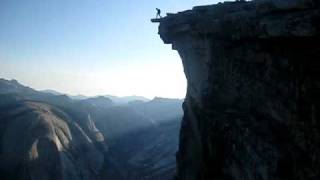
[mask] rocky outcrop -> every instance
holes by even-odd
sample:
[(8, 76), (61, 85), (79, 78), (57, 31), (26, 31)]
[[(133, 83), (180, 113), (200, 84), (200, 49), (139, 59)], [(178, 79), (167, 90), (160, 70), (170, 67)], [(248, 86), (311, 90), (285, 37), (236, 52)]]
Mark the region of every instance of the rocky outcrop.
[[(69, 117), (66, 113), (53, 106), (43, 103), (28, 101), (20, 101), (16, 102), (12, 101), (10, 105), (0, 107), (0, 162), (0, 179), (35, 180), (55, 180), (59, 179), (64, 180), (90, 180), (99, 179), (99, 174), (103, 170), (105, 153), (102, 145), (103, 137), (95, 127), (89, 115), (88, 123), (88, 127), (92, 129), (93, 134), (89, 133), (74, 120)], [(100, 142), (101, 146), (97, 146)]]
[(190, 10), (174, 14), (168, 14), (165, 18), (153, 20), (153, 22), (160, 22), (159, 33), (164, 42), (172, 45), (173, 49), (178, 50), (182, 60), (188, 84), (187, 95), (184, 104), (184, 116), (180, 136), (180, 146), (177, 156), (178, 172), (177, 177), (182, 180), (217, 179), (251, 180), (255, 179), (268, 180), (306, 180), (320, 179), (320, 124), (319, 120), (320, 104), (320, 78), (319, 74), (320, 66), (320, 48), (319, 44), (320, 36), (320, 19), (319, 0), (257, 0), (248, 2), (241, 1), (220, 3), (215, 5), (196, 7)]

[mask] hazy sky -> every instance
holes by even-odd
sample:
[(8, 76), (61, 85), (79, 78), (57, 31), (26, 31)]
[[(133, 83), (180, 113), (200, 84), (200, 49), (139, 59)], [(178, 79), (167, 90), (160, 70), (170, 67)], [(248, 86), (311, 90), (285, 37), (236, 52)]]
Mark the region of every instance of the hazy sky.
[(108, 0), (0, 0), (0, 78), (15, 79), (24, 84), (39, 90), (44, 89), (52, 89), (70, 94), (99, 95), (110, 94), (119, 96), (132, 95), (141, 95), (151, 98), (156, 96), (181, 98), (185, 96), (186, 82), (182, 67), (181, 61), (176, 51), (172, 50), (170, 45), (165, 45), (157, 34), (158, 24), (151, 23), (150, 19), (156, 16), (155, 7), (161, 8), (163, 12), (175, 12), (189, 9), (193, 6), (216, 3), (216, 0), (118, 0), (114, 1)]

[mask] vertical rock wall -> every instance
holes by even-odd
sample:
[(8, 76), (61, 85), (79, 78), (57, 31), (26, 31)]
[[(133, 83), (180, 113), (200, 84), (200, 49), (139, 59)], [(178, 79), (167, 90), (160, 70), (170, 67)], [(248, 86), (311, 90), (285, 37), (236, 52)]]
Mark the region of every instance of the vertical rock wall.
[(311, 0), (262, 0), (247, 2), (228, 2), (210, 6), (195, 7), (191, 10), (174, 14), (170, 14), (166, 17), (156, 21), (160, 22), (159, 33), (164, 42), (172, 45), (180, 53), (188, 83), (187, 95), (184, 104), (184, 116), (181, 128), (179, 153), (177, 153), (178, 179), (185, 180), (213, 179), (260, 180), (307, 180), (320, 179), (320, 124), (319, 120), (320, 100), (320, 40), (319, 36), (320, 20), (319, 2)]

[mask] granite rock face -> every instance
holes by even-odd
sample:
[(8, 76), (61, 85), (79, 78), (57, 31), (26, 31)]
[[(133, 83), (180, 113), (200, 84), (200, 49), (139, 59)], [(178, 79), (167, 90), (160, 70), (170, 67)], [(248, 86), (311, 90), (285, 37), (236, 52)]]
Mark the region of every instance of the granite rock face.
[(98, 148), (97, 143), (102, 143), (101, 136), (95, 137), (99, 132), (95, 130), (95, 126), (89, 118), (88, 123), (91, 123), (92, 131), (95, 135), (91, 135), (88, 130), (83, 128), (73, 119), (64, 112), (53, 106), (43, 103), (31, 101), (20, 101), (1, 107), (0, 118), (1, 123), (0, 128), (0, 179), (7, 180), (11, 179), (22, 180), (94, 180), (99, 179), (99, 173), (103, 171), (105, 152), (102, 148)]
[(194, 7), (193, 9), (175, 14), (169, 14), (164, 18), (152, 21), (160, 22), (159, 33), (164, 42), (172, 45), (173, 49), (177, 50), (181, 57), (188, 83), (187, 94), (184, 104), (184, 116), (180, 133), (180, 143), (177, 159), (178, 170), (177, 179), (186, 180), (212, 179), (235, 180), (307, 180), (320, 179), (320, 124), (319, 120), (320, 104), (320, 78), (319, 74), (320, 66), (320, 17), (319, 0), (257, 0), (248, 2), (227, 2), (209, 6)]

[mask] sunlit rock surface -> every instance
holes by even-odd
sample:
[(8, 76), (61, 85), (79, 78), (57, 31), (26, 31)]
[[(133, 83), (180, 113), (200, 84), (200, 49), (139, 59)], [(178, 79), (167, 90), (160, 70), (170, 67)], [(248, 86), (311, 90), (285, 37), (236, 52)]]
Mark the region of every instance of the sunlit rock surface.
[(94, 129), (94, 135), (90, 137), (76, 121), (72, 119), (64, 112), (50, 105), (43, 103), (28, 101), (21, 101), (17, 102), (11, 101), (11, 104), (4, 106), (0, 106), (0, 120), (1, 124), (0, 129), (1, 134), (0, 149), (1, 147), (0, 156), (1, 163), (0, 166), (0, 177), (5, 180), (9, 179), (26, 180), (93, 180), (98, 178), (103, 166), (105, 153), (101, 148), (97, 148), (95, 144), (99, 143), (101, 136), (91, 120), (88, 120), (88, 127)]
[(159, 33), (164, 42), (172, 45), (173, 49), (177, 50), (181, 57), (188, 83), (187, 94), (184, 104), (184, 115), (180, 137), (180, 145), (177, 157), (178, 171), (177, 178), (183, 180), (218, 179), (251, 180), (255, 179), (268, 180), (310, 180), (320, 179), (320, 127), (319, 123), (320, 93), (320, 78), (319, 74), (320, 62), (319, 30), (320, 26), (320, 19), (319, 0), (258, 0), (247, 2), (227, 2), (209, 6), (195, 7), (193, 9), (175, 14), (169, 14), (164, 18), (152, 22), (160, 22)]

